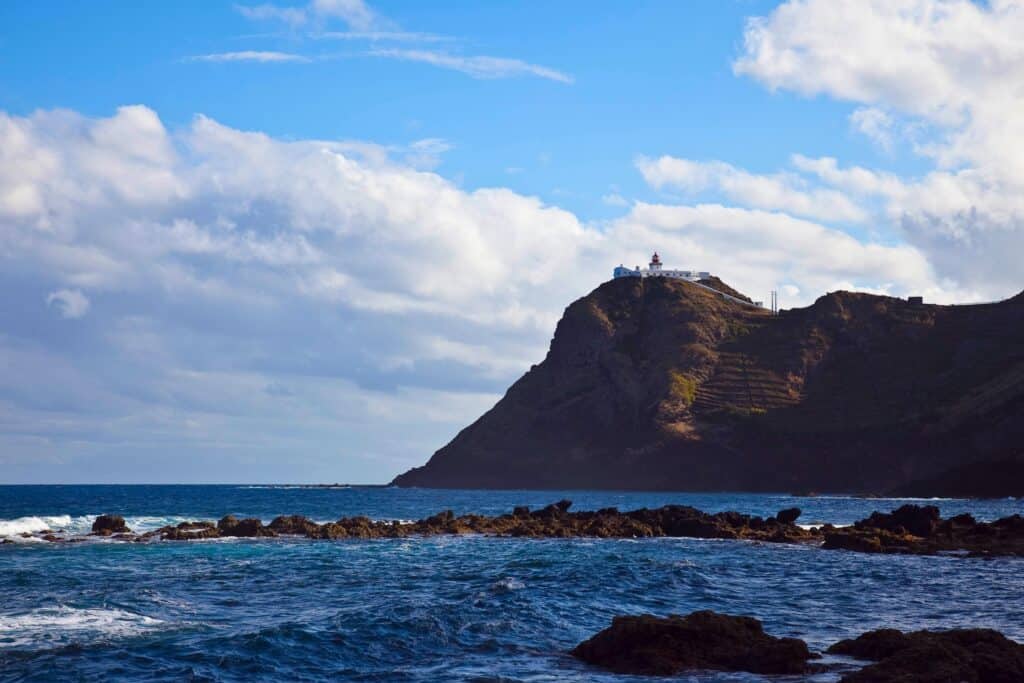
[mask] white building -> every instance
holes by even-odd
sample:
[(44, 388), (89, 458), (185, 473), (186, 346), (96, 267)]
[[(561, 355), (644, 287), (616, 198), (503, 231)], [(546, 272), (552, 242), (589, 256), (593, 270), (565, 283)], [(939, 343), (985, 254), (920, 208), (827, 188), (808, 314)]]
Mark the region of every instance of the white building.
[(634, 269), (629, 269), (621, 264), (613, 270), (614, 278), (627, 277), (665, 277), (688, 280), (694, 282), (712, 277), (710, 273), (705, 271), (676, 270), (672, 269), (663, 269), (659, 255), (655, 251), (648, 268), (642, 269), (638, 266)]
[(711, 278), (711, 273), (706, 271), (663, 269), (659, 255), (656, 251), (652, 256), (648, 268), (642, 270), (638, 265), (633, 269), (629, 269), (621, 264), (613, 270), (613, 278), (636, 277), (640, 278), (655, 277), (663, 277), (686, 280), (693, 283), (697, 286), (715, 293), (725, 299), (747, 306), (763, 308), (763, 302), (759, 301), (751, 302), (730, 295), (703, 284), (699, 281)]

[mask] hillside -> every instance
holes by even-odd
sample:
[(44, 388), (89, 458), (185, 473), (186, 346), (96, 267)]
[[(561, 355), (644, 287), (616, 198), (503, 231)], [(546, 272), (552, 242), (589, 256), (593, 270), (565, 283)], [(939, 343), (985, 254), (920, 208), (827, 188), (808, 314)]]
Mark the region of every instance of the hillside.
[[(780, 315), (730, 302), (707, 290), (679, 280), (624, 278), (607, 282), (565, 309), (546, 358), (517, 381), (495, 406), (434, 455), (427, 464), (397, 477), (398, 486), (513, 488), (576, 488), (882, 492), (900, 488), (916, 491), (957, 468), (975, 471), (975, 478), (986, 478), (976, 463), (1016, 458), (1024, 439), (1024, 296), (993, 304), (966, 306), (912, 305), (901, 299), (848, 292), (828, 293), (806, 308), (783, 311)], [(1010, 487), (1024, 494), (1024, 481)], [(705, 283), (732, 292), (726, 284)]]

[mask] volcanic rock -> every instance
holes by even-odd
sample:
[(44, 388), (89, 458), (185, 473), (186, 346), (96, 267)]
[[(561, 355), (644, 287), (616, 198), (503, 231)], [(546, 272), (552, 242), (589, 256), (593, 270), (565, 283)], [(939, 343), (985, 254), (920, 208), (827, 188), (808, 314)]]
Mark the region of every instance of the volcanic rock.
[(131, 531), (127, 526), (123, 517), (119, 515), (109, 515), (105, 514), (97, 517), (92, 526), (92, 532), (97, 535), (101, 535), (108, 536), (115, 533), (127, 533)]
[(802, 512), (799, 508), (794, 507), (781, 510), (776, 514), (775, 519), (782, 524), (793, 524), (801, 516)]
[(227, 515), (217, 522), (217, 528), (221, 536), (232, 537), (272, 537), (278, 535), (274, 530), (263, 526), (261, 520), (254, 518), (248, 518), (239, 520), (232, 515)]
[(676, 615), (663, 618), (650, 615), (615, 617), (609, 627), (575, 647), (570, 653), (586, 662), (624, 674), (651, 675), (673, 675), (691, 669), (742, 671), (764, 674), (801, 674), (810, 671), (809, 660), (816, 658), (808, 649), (804, 641), (793, 638), (777, 638), (764, 633), (761, 622), (751, 617), (723, 615), (710, 611), (699, 611), (684, 617)]
[(829, 653), (840, 654), (878, 662), (842, 678), (843, 683), (884, 683), (903, 682), (912, 683), (1008, 683), (1024, 681), (1024, 646), (1008, 639), (996, 631), (985, 629), (962, 629), (936, 632), (924, 631), (905, 633), (891, 629), (882, 629), (863, 634), (856, 639), (840, 641), (828, 649)]
[(962, 514), (944, 520), (940, 518), (938, 509), (932, 506), (905, 505), (891, 513), (877, 512), (847, 528), (823, 528), (824, 538), (823, 547), (827, 549), (844, 549), (862, 552), (928, 554), (960, 552), (976, 556), (1024, 556), (1024, 517), (1013, 515), (988, 523), (976, 521), (970, 514)]

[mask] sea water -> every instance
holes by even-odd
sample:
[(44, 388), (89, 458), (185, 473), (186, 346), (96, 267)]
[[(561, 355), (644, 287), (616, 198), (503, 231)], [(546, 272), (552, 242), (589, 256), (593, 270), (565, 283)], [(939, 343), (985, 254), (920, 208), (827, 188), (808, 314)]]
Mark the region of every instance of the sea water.
[[(122, 514), (133, 531), (143, 531), (189, 519), (217, 519), (227, 513), (271, 519), (278, 514), (302, 514), (321, 522), (361, 513), (377, 519), (416, 519), (446, 509), (499, 515), (517, 505), (540, 506), (567, 497), (577, 509), (654, 507), (675, 502), (710, 511), (732, 510), (764, 516), (793, 505), (804, 510), (799, 522), (848, 524), (876, 510), (890, 510), (908, 500), (757, 495), (556, 491), (469, 491), (378, 488), (329, 488), (229, 486), (0, 486), (0, 534), (16, 543), (0, 545), (0, 681), (262, 681), (266, 680), (449, 681), (641, 681), (598, 671), (575, 660), (566, 652), (623, 613), (683, 614), (703, 608), (760, 618), (769, 634), (802, 637), (814, 650), (874, 628), (991, 627), (1024, 642), (1024, 560), (855, 554), (812, 547), (722, 540), (660, 539), (518, 539), (471, 536), (363, 540), (243, 539), (135, 544), (102, 539), (56, 544), (22, 538), (21, 533), (63, 527), (69, 535), (86, 534), (98, 513)], [(1022, 500), (975, 501), (933, 500), (945, 516), (967, 511), (985, 521), (1024, 511)], [(760, 681), (773, 679), (749, 674), (687, 673), (679, 681)], [(812, 680), (836, 681), (834, 672)]]

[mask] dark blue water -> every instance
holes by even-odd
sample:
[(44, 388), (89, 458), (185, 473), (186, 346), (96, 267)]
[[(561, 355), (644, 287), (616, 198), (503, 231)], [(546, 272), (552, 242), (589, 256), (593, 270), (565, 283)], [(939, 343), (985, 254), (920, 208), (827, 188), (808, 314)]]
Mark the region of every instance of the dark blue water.
[[(52, 544), (20, 540), (0, 547), (0, 681), (120, 680), (479, 681), (631, 680), (589, 669), (564, 653), (608, 624), (614, 614), (647, 612), (664, 614), (706, 609), (757, 616), (772, 634), (802, 637), (815, 649), (875, 627), (922, 628), (985, 625), (1024, 641), (1024, 561), (878, 556), (737, 541), (444, 538), (357, 541), (253, 540), (136, 544), (96, 541), (72, 544)], [(494, 492), (379, 489), (285, 489), (220, 486), (198, 487), (49, 486), (0, 488), (0, 534), (60, 526), (74, 533), (86, 531), (96, 513), (122, 513), (133, 528), (144, 530), (184, 519), (217, 519), (226, 512), (269, 519), (280, 513), (298, 513), (323, 521), (354, 513), (389, 519), (415, 519), (446, 508), (495, 514), (519, 504), (539, 506), (567, 496), (581, 509), (615, 505), (623, 509), (683, 502), (710, 511), (730, 509), (764, 515), (795, 504), (805, 510), (800, 522), (848, 523), (878, 509), (890, 509), (906, 501), (723, 494), (646, 494), (594, 492)], [(934, 500), (945, 515), (968, 511), (985, 520), (1023, 511), (1023, 501)], [(751, 674), (683, 675), (682, 681), (767, 681)]]

